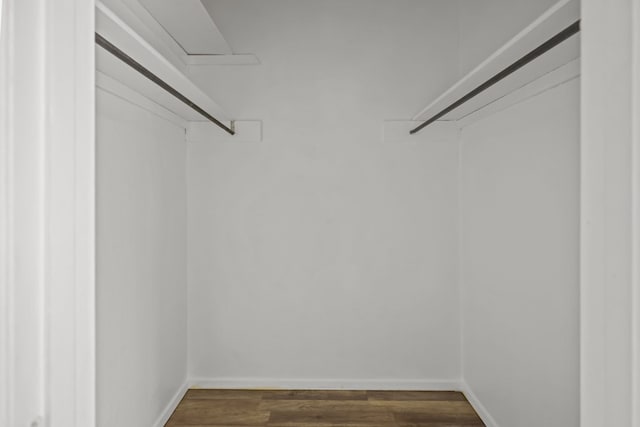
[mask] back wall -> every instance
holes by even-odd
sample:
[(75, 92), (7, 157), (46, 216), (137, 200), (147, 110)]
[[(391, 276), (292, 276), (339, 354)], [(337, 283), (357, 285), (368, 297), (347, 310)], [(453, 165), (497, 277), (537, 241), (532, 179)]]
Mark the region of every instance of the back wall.
[(396, 144), (382, 141), (383, 120), (410, 116), (457, 77), (457, 9), (454, 2), (405, 0), (398, 2), (354, 0), (348, 1), (205, 1), (235, 51), (256, 53), (263, 63), (257, 67), (197, 67), (191, 76), (237, 117), (263, 120), (264, 140), (257, 144), (206, 142), (191, 143), (188, 150), (189, 280), (189, 350), (190, 376), (227, 385), (389, 387), (433, 387), (434, 381), (457, 382), (460, 376), (459, 311), (457, 281), (457, 137)]

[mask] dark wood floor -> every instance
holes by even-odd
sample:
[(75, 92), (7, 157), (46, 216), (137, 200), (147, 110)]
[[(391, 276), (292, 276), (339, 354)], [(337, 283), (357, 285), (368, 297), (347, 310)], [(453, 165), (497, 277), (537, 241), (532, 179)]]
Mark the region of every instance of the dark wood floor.
[(187, 393), (166, 425), (168, 427), (205, 426), (228, 427), (235, 426), (256, 427), (260, 426), (281, 427), (465, 427), (485, 426), (461, 392), (416, 392), (354, 391), (222, 390), (191, 389)]

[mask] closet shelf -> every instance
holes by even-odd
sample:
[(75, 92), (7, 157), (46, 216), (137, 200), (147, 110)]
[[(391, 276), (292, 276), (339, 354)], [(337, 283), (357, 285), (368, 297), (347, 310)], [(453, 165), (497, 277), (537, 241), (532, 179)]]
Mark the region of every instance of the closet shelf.
[[(223, 122), (231, 122), (229, 116), (221, 107), (199, 88), (170, 60), (162, 54), (126, 23), (115, 13), (101, 2), (96, 1), (96, 34), (108, 41), (136, 62), (194, 104), (210, 115)], [(96, 46), (96, 67), (98, 71), (112, 78), (137, 92), (146, 98), (187, 121), (201, 121), (206, 119), (190, 106), (162, 88), (145, 76), (102, 47)]]
[(465, 102), (438, 119), (453, 121), (461, 120), (488, 105), (573, 61), (580, 56), (580, 47), (579, 34), (574, 34), (580, 18), (580, 0), (563, 0), (556, 4), (442, 94), (426, 107), (413, 117), (414, 121), (424, 122), (434, 117), (518, 61), (558, 35), (571, 36), (559, 44), (534, 59), (526, 65)]

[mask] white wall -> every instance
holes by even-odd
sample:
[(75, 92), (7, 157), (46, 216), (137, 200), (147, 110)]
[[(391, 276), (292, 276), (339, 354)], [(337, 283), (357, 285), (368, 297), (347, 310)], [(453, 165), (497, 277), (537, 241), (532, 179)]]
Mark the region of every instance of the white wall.
[(98, 427), (139, 427), (153, 425), (186, 379), (187, 362), (186, 243), (186, 147), (183, 129), (99, 89), (97, 99), (97, 326), (98, 346), (97, 375)]
[(462, 131), (461, 150), (461, 269), (463, 328), (463, 374), (466, 382), (486, 411), (503, 427), (567, 427), (579, 425), (579, 294), (578, 290), (579, 212), (579, 82), (574, 80), (469, 126)]
[(425, 101), (446, 87), (456, 75), (456, 3), (441, 1), (226, 1), (205, 2), (235, 51), (257, 53), (262, 63), (259, 67), (196, 67), (191, 75), (236, 117), (264, 119), (264, 141), (258, 144), (199, 142), (189, 146), (189, 259), (190, 373), (193, 377), (231, 380), (225, 384), (315, 386), (432, 386), (431, 380), (457, 381), (460, 377), (458, 292), (456, 283), (457, 157), (456, 139), (407, 143), (382, 142), (382, 120), (412, 116)]
[(542, 14), (549, 8), (558, 2), (557, 0), (458, 0), (460, 10), (459, 19), (460, 36), (459, 43), (460, 70), (461, 74), (465, 74), (480, 63)]

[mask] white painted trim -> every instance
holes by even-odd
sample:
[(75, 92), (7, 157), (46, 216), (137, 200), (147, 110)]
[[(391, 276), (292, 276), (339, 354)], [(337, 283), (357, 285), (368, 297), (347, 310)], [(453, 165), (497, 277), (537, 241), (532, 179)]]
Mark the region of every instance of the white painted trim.
[(634, 348), (637, 343), (634, 321), (637, 317), (633, 291), (638, 254), (634, 252), (634, 230), (637, 226), (637, 215), (633, 181), (638, 172), (633, 160), (638, 114), (633, 111), (634, 101), (633, 67), (634, 55), (634, 11), (637, 0), (582, 0), (581, 152), (580, 333), (580, 375), (581, 427), (628, 426), (638, 427), (637, 420), (632, 420), (638, 404), (634, 399)]
[(462, 384), (462, 391), (465, 396), (471, 405), (487, 427), (499, 427), (498, 424), (467, 383), (463, 381)]
[[(580, 18), (580, 0), (561, 0), (489, 57), (412, 118), (417, 121), (423, 121), (463, 96), (482, 83), (535, 48), (541, 43), (547, 40)], [(580, 54), (572, 49), (556, 49), (554, 55), (547, 55), (544, 59), (546, 68), (553, 69), (576, 58)]]
[(146, 41), (170, 60), (175, 66), (184, 71), (188, 66), (209, 65), (260, 65), (260, 60), (255, 54), (190, 55), (183, 49), (169, 33), (138, 0), (102, 0), (105, 4), (129, 26), (137, 33), (144, 37)]
[[(440, 120), (427, 127), (417, 134), (409, 135), (409, 131), (422, 123), (422, 121), (415, 121), (387, 120), (384, 124), (383, 138), (385, 142), (412, 142), (425, 135), (429, 138), (437, 137), (444, 132), (446, 128), (452, 126), (458, 129), (462, 129), (476, 122), (557, 87), (580, 77), (580, 59), (576, 59), (555, 69), (503, 96), (493, 100), (457, 120)], [(434, 130), (437, 126), (440, 130)]]
[[(139, 63), (200, 107), (221, 121), (230, 121), (229, 117), (222, 107), (215, 102), (188, 78), (181, 69), (168, 59), (141, 36), (115, 13), (99, 0), (96, 0), (96, 31)], [(97, 68), (106, 74), (112, 73), (117, 69), (119, 74), (110, 76), (124, 83), (128, 73), (136, 78), (140, 78), (137, 72), (126, 67), (122, 68), (121, 61), (111, 55), (98, 55)], [(162, 99), (168, 99), (163, 91), (158, 91), (156, 86), (150, 85), (152, 89), (142, 94), (155, 101), (154, 95), (158, 93), (162, 95)], [(184, 105), (176, 100), (178, 107)], [(97, 48), (99, 53), (102, 52), (102, 48)], [(127, 70), (122, 75), (121, 69)], [(180, 114), (174, 108), (175, 113)], [(187, 107), (187, 111), (192, 112)]]
[(179, 44), (175, 40), (149, 12), (138, 0), (102, 0), (103, 3), (124, 22), (178, 68), (184, 71), (186, 67), (185, 58), (186, 54)]
[(186, 53), (182, 48), (149, 12), (138, 0), (101, 0), (104, 4), (138, 34), (139, 34), (151, 45), (178, 68), (184, 71)]
[(407, 391), (411, 390), (422, 391), (460, 391), (462, 382), (458, 379), (329, 379), (300, 379), (264, 378), (224, 377), (218, 378), (194, 378), (189, 381), (190, 388), (240, 389), (275, 389), (298, 390), (378, 390)]
[(164, 427), (175, 410), (190, 387), (188, 382), (186, 381), (178, 390), (171, 399), (156, 421), (153, 425), (153, 427)]
[(459, 119), (457, 122), (461, 129), (469, 125), (506, 109), (534, 97), (563, 84), (571, 81), (580, 76), (580, 59), (576, 59), (555, 69), (535, 80), (511, 92), (504, 96), (492, 101), (476, 110)]
[[(96, 0), (96, 31), (155, 74), (175, 88), (196, 104), (221, 121), (230, 121), (229, 114), (188, 78), (189, 67), (244, 65), (256, 65), (261, 62), (254, 54), (220, 55), (188, 55), (138, 0)], [(202, 120), (202, 116), (132, 70), (110, 54), (99, 47), (96, 52), (98, 75), (98, 85), (103, 89), (143, 108), (184, 128), (187, 122)]]
[[(2, 106), (1, 153), (6, 170), (4, 194), (0, 202), (5, 221), (6, 243), (2, 279), (7, 299), (0, 338), (6, 351), (2, 356), (6, 371), (2, 375), (6, 381), (2, 393), (5, 401), (3, 419), (0, 423), (4, 426), (31, 425), (39, 426), (45, 414), (45, 378), (44, 319), (46, 310), (44, 304), (44, 251), (45, 233), (44, 190), (45, 174), (44, 165), (45, 129), (45, 27), (47, 23), (44, 11), (45, 3), (39, 0), (9, 0), (4, 3), (3, 55), (0, 65), (3, 69)], [(22, 22), (29, 22), (29, 26), (17, 25)]]
[(141, 108), (184, 129), (188, 129), (188, 122), (168, 109), (118, 81), (103, 73), (96, 71), (96, 87), (115, 96)]
[(46, 2), (45, 14), (46, 30), (44, 58), (45, 78), (44, 82), (46, 119), (43, 131), (45, 142), (44, 152), (45, 162), (45, 282), (46, 356), (45, 423), (47, 427), (90, 427), (95, 425), (95, 340), (95, 140), (95, 94), (94, 5), (86, 0), (59, 0), (54, 3)]

